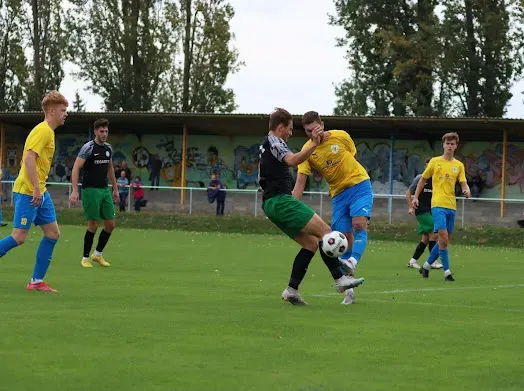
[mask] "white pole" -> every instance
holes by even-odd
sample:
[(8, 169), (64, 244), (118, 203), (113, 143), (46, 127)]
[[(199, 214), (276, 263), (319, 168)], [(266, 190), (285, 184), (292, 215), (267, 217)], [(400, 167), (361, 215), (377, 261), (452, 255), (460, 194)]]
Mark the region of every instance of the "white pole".
[(258, 191), (259, 190), (255, 191), (255, 202), (254, 213), (254, 217), (257, 217), (258, 203)]

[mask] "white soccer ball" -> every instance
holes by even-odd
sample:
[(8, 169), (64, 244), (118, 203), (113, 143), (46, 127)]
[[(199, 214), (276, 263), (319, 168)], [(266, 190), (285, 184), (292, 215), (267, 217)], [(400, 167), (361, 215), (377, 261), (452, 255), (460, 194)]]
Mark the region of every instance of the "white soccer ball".
[(348, 241), (346, 237), (343, 233), (337, 231), (333, 231), (325, 235), (324, 235), (320, 243), (320, 245), (324, 253), (330, 257), (337, 258), (344, 254), (348, 248)]

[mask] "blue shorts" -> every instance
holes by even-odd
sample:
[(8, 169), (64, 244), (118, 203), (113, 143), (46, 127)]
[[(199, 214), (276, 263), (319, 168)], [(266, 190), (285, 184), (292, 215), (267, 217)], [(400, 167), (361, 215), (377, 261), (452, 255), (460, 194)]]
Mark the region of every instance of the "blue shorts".
[(28, 230), (33, 222), (36, 225), (45, 225), (56, 221), (56, 214), (53, 202), (48, 191), (43, 194), (40, 206), (34, 206), (31, 204), (32, 196), (14, 192), (14, 206), (15, 208), (14, 213), (13, 226), (14, 228)]
[(454, 228), (454, 223), (455, 219), (456, 211), (452, 209), (439, 207), (432, 207), (431, 212), (434, 222), (434, 232), (438, 232), (439, 230), (444, 229), (448, 231), (448, 235), (452, 233)]
[(370, 180), (366, 180), (344, 190), (333, 198), (332, 203), (332, 222), (331, 226), (332, 230), (343, 232), (353, 232), (352, 223), (352, 218), (355, 217), (365, 216), (369, 220), (371, 216), (373, 204), (373, 192)]

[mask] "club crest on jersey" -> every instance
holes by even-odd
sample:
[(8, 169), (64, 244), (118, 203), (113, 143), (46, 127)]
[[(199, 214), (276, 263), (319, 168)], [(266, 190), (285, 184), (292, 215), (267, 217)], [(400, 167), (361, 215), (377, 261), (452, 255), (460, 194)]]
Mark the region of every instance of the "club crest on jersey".
[(458, 171), (458, 167), (457, 166), (453, 166), (452, 169), (453, 173), (457, 173)]
[(331, 149), (332, 153), (338, 153), (339, 151), (339, 146), (336, 144), (332, 145), (331, 144)]

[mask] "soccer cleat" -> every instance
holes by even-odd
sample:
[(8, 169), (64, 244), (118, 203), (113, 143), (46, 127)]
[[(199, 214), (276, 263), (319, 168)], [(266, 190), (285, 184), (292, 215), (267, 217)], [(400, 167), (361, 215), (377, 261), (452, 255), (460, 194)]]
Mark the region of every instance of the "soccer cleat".
[(364, 282), (364, 278), (360, 278), (356, 279), (354, 277), (343, 275), (342, 277), (335, 281), (335, 286), (337, 291), (340, 293), (344, 292), (349, 289), (352, 288), (356, 287), (360, 285)]
[(451, 274), (447, 276), (445, 276), (445, 281), (449, 281), (451, 282), (455, 281), (455, 280)]
[(346, 305), (353, 304), (355, 301), (354, 295), (354, 291), (351, 287), (351, 289), (346, 290), (344, 299), (343, 300), (341, 303), (341, 304)]
[(82, 266), (86, 268), (92, 268), (93, 266), (90, 261), (89, 259), (82, 259), (81, 262), (81, 266)]
[(432, 269), (442, 269), (442, 267), (443, 267), (441, 263), (437, 261), (435, 261), (431, 266)]
[(27, 290), (46, 291), (49, 292), (58, 292), (57, 290), (53, 289), (46, 284), (45, 282), (41, 281), (41, 282), (32, 284), (34, 283), (29, 282), (26, 287)]
[(415, 262), (409, 261), (407, 265), (407, 267), (412, 268), (420, 269), (420, 264), (419, 266), (415, 260)]
[(304, 301), (298, 291), (292, 288), (288, 287), (283, 291), (282, 296), (282, 300), (290, 303), (294, 305), (307, 305), (307, 302)]
[(96, 256), (94, 253), (91, 257), (91, 259), (93, 262), (97, 262), (101, 266), (105, 267), (109, 267), (111, 265), (101, 256)]
[(0, 227), (4, 227), (8, 225), (6, 222), (0, 222)]
[(343, 259), (339, 258), (339, 262), (343, 270), (346, 274), (350, 276), (354, 276), (356, 267), (355, 266), (349, 259)]
[(424, 269), (426, 268), (421, 267), (419, 270), (419, 272), (422, 276), (424, 278), (429, 278), (429, 270)]

